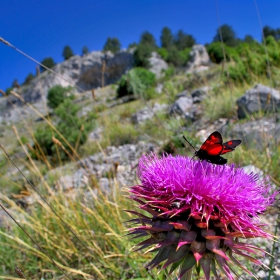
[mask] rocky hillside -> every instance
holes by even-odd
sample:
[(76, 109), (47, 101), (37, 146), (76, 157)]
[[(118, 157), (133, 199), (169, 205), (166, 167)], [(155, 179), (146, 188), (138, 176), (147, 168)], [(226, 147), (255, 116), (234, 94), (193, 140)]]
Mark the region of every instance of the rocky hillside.
[[(79, 118), (85, 117), (92, 112), (96, 113), (95, 126), (90, 133), (87, 141), (73, 161), (57, 163), (35, 160), (35, 166), (31, 166), (26, 156), (34, 148), (35, 140), (32, 133), (39, 127), (44, 128), (46, 124), (37, 112), (13, 95), (0, 99), (0, 123), (1, 141), (26, 175), (41, 187), (44, 181), (50, 182), (51, 190), (61, 190), (73, 198), (78, 191), (88, 192), (88, 186), (99, 186), (103, 193), (111, 193), (113, 185), (129, 186), (137, 182), (136, 172), (138, 161), (142, 154), (149, 152), (160, 153), (194, 153), (182, 140), (183, 132), (197, 149), (212, 131), (219, 130), (226, 139), (241, 139), (244, 144), (229, 156), (229, 161), (239, 163), (249, 174), (252, 170), (262, 176), (270, 174), (274, 184), (279, 183), (279, 159), (275, 159), (279, 153), (280, 131), (280, 93), (278, 89), (271, 86), (268, 79), (262, 79), (263, 83), (239, 84), (229, 86), (228, 82), (221, 79), (222, 66), (212, 64), (204, 46), (196, 45), (192, 50), (189, 63), (185, 67), (175, 70), (172, 75), (167, 75), (168, 64), (157, 54), (153, 53), (150, 59), (151, 71), (156, 74), (157, 81), (148, 100), (141, 97), (127, 98), (117, 98), (115, 82), (125, 73), (133, 67), (133, 54), (128, 51), (122, 51), (115, 54), (98, 52), (93, 52), (81, 57), (76, 55), (51, 69), (57, 74), (47, 71), (34, 79), (30, 84), (14, 90), (20, 94), (25, 101), (31, 104), (54, 125), (58, 122), (57, 117), (47, 113), (52, 112), (46, 105), (47, 90), (56, 85), (67, 86), (71, 85), (76, 87), (74, 103), (80, 105)], [(21, 176), (15, 167), (8, 164), (2, 151), (0, 155), (4, 175), (17, 186), (18, 193), (24, 189)], [(35, 204), (37, 197), (22, 192), (13, 196), (15, 202), (25, 208)], [(274, 212), (263, 218), (273, 230), (278, 215)], [(258, 277), (264, 277), (268, 274), (259, 268)], [(271, 251), (270, 244), (264, 244), (267, 250)], [(276, 259), (276, 264), (280, 266), (280, 257)], [(38, 179), (38, 167), (42, 176)]]

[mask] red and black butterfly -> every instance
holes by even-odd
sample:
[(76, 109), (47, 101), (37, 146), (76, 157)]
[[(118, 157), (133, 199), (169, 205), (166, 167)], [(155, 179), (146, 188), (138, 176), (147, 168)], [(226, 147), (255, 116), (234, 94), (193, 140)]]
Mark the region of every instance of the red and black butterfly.
[(223, 140), (221, 135), (217, 130), (210, 135), (202, 145), (198, 151), (197, 151), (191, 143), (183, 136), (184, 138), (191, 146), (195, 151), (195, 156), (196, 156), (201, 160), (205, 160), (211, 163), (215, 164), (222, 165), (227, 163), (227, 159), (224, 158), (220, 156), (226, 153), (233, 151), (237, 146), (241, 144), (242, 140), (231, 140), (227, 142), (223, 143)]

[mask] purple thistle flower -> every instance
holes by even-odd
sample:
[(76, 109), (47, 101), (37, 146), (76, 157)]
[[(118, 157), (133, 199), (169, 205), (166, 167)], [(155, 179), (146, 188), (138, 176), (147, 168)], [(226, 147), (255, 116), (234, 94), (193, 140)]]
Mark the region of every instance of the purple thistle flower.
[(265, 265), (256, 259), (254, 255), (266, 253), (265, 251), (257, 247), (240, 241), (241, 238), (253, 238), (257, 237), (272, 238), (273, 236), (263, 230), (258, 218), (258, 214), (264, 212), (269, 205), (273, 202), (276, 192), (271, 193), (271, 187), (266, 180), (259, 180), (258, 176), (253, 174), (246, 174), (242, 169), (232, 165), (214, 165), (205, 161), (195, 161), (187, 157), (179, 156), (164, 156), (160, 158), (152, 154), (148, 156), (144, 156), (139, 160), (138, 175), (142, 184), (130, 187), (131, 199), (140, 204), (140, 209), (149, 212), (149, 217), (136, 211), (129, 211), (138, 217), (130, 221), (137, 225), (129, 230), (136, 237), (149, 237), (144, 241), (138, 244), (139, 250), (150, 247), (149, 251), (157, 251), (156, 257), (146, 266), (151, 269), (166, 261), (161, 267), (163, 269), (171, 265), (170, 274), (180, 265), (181, 267), (179, 279), (188, 271), (195, 267), (201, 267), (205, 275), (205, 279), (210, 279), (210, 270), (217, 276), (216, 265), (230, 279), (234, 279), (232, 275), (233, 270), (232, 266), (237, 265), (253, 276), (236, 258), (237, 254), (261, 266)]

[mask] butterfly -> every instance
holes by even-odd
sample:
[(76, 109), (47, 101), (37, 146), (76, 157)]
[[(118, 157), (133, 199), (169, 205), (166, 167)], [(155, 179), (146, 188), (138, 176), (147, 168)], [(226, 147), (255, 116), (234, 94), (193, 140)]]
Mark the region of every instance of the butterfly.
[(223, 140), (221, 134), (217, 131), (216, 131), (211, 134), (210, 134), (206, 140), (202, 145), (198, 151), (197, 151), (191, 143), (183, 136), (183, 137), (190, 145), (195, 151), (195, 152), (194, 156), (198, 157), (201, 160), (205, 160), (209, 162), (214, 164), (223, 165), (227, 163), (227, 159), (224, 158), (220, 156), (226, 153), (233, 151), (237, 146), (241, 144), (242, 140), (231, 140), (227, 142), (223, 143)]

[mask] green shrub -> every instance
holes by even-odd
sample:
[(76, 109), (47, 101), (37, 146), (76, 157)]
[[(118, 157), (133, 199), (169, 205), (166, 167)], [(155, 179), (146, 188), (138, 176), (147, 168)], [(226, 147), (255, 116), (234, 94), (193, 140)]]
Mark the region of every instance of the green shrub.
[(168, 52), (166, 48), (159, 48), (158, 50), (157, 48), (157, 53), (165, 60), (167, 60), (168, 56)]
[(168, 67), (164, 72), (166, 78), (168, 78), (172, 77), (175, 73), (175, 69), (172, 65), (171, 67)]
[[(270, 71), (275, 71), (280, 65), (280, 45), (272, 36), (266, 37), (266, 51), (264, 46), (256, 42), (249, 43), (242, 43), (236, 48), (232, 48), (226, 47), (227, 55), (232, 62), (229, 68), (229, 76), (233, 81), (242, 83), (245, 82), (251, 82), (252, 79), (259, 79), (260, 76), (270, 76)], [(227, 77), (226, 73), (223, 74)]]
[[(207, 51), (211, 60), (215, 63), (219, 63), (223, 61), (224, 59), (223, 49), (221, 43), (219, 42), (214, 42), (207, 46)], [(227, 60), (229, 57), (227, 52), (225, 50), (225, 54)], [(225, 45), (224, 44), (225, 49), (226, 49)]]
[(10, 87), (8, 88), (7, 88), (5, 92), (7, 94), (5, 95), (10, 95), (12, 90), (14, 89)]
[(72, 88), (73, 87), (63, 87), (59, 85), (57, 85), (49, 89), (47, 96), (48, 104), (48, 106), (54, 109), (58, 107), (61, 103), (63, 103), (65, 99), (72, 99), (75, 97), (71, 94)]
[(149, 88), (144, 92), (143, 96), (145, 100), (150, 100), (158, 96), (158, 94), (155, 89), (156, 88), (151, 87)]
[(174, 47), (174, 45), (169, 48), (167, 58), (167, 62), (171, 64), (176, 67), (186, 65), (187, 61), (189, 60), (191, 48), (186, 48), (183, 50), (179, 51), (175, 45)]
[(119, 82), (119, 86), (117, 92), (117, 96), (120, 97), (128, 95), (135, 95), (136, 97), (143, 96), (144, 92), (149, 88), (155, 84), (156, 78), (155, 74), (146, 69), (138, 67), (139, 68), (134, 68), (132, 69), (126, 74), (122, 76)]
[[(89, 116), (82, 118), (77, 116), (77, 114), (80, 109), (78, 105), (72, 103), (71, 99), (67, 99), (62, 103), (55, 109), (55, 113), (59, 120), (55, 127), (63, 136), (76, 151), (80, 146), (86, 142), (88, 134), (93, 127), (95, 115), (91, 113)], [(38, 128), (34, 135), (37, 142), (34, 147), (35, 151), (33, 154), (33, 158), (39, 158), (36, 154), (41, 154), (40, 149), (46, 155), (51, 156), (53, 162), (57, 162), (59, 158), (62, 160), (68, 159), (69, 155), (73, 155), (73, 151), (58, 133), (52, 128), (49, 126), (45, 128)], [(61, 142), (65, 149), (56, 146), (52, 139), (53, 136)]]

